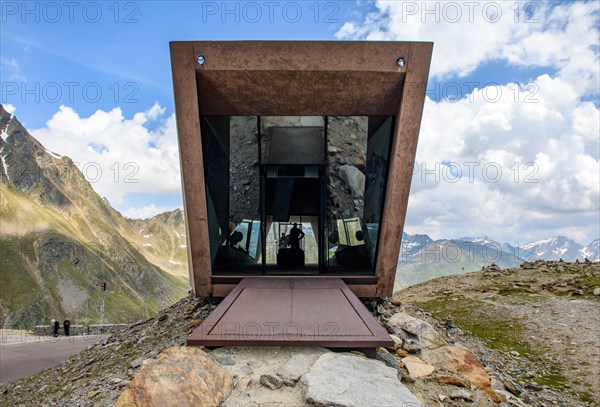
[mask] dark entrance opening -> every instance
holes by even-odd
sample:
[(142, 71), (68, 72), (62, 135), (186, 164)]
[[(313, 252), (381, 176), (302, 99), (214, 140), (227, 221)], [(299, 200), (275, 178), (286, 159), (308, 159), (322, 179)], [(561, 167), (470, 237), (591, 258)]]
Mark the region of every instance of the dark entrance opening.
[(322, 261), (321, 237), (324, 201), (323, 185), (325, 154), (325, 127), (314, 126), (306, 127), (269, 127), (265, 136), (264, 157), (261, 173), (262, 195), (261, 199), (262, 217), (265, 221), (264, 247), (264, 270), (266, 274), (317, 274), (323, 270)]
[(322, 229), (322, 220), (321, 211), (323, 206), (322, 179), (323, 170), (319, 167), (286, 166), (265, 166), (263, 171), (264, 195), (264, 215), (266, 229), (264, 246), (265, 250), (265, 273), (270, 274), (316, 274), (322, 270), (320, 258), (322, 249), (319, 243), (321, 239), (319, 233)]

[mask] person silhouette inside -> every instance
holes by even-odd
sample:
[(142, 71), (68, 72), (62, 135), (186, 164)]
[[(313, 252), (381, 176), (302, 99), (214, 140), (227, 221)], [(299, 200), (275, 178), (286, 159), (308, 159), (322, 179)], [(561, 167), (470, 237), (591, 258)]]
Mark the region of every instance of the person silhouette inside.
[(304, 238), (305, 234), (302, 230), (298, 228), (298, 224), (294, 222), (293, 227), (290, 231), (289, 236), (289, 242), (291, 249), (295, 249), (299, 250), (300, 249), (300, 245), (299, 244), (301, 239)]

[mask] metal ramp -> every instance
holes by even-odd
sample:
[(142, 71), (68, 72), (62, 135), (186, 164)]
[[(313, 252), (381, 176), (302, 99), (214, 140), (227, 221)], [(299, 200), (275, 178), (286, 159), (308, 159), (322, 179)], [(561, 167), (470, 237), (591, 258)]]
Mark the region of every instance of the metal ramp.
[(392, 346), (393, 342), (386, 331), (340, 278), (272, 278), (244, 278), (190, 336), (186, 342), (190, 346), (309, 346), (344, 349), (360, 349), (373, 356), (376, 347)]

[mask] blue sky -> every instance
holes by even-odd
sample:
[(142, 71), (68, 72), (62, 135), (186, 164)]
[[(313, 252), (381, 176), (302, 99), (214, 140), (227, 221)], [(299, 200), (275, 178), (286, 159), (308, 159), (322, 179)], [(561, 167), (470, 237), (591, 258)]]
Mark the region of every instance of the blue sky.
[[(507, 241), (529, 241), (563, 233), (585, 244), (599, 235), (598, 98), (599, 15), (597, 2), (386, 2), (322, 1), (224, 2), (220, 1), (28, 2), (1, 1), (1, 103), (14, 109), (16, 116), (45, 146), (78, 162), (98, 192), (126, 216), (146, 216), (181, 205), (170, 61), (168, 43), (175, 40), (422, 40), (435, 42), (429, 87), (417, 157), (419, 165), (412, 186), (407, 223), (408, 233), (429, 233), (433, 238), (486, 234)], [(459, 179), (446, 179), (442, 163), (455, 162), (463, 176)], [(501, 179), (495, 179), (481, 169), (503, 170)], [(478, 163), (471, 180), (466, 174), (470, 162)]]

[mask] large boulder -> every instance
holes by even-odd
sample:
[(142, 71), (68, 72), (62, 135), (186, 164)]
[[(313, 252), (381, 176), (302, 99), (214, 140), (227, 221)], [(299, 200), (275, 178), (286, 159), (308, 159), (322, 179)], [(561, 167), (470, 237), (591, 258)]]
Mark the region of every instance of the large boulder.
[(161, 352), (156, 359), (144, 361), (142, 367), (129, 386), (120, 396), (115, 404), (115, 407), (140, 407), (176, 405), (181, 406), (218, 406), (232, 392), (232, 378), (202, 350), (194, 347), (171, 347)]
[(353, 407), (376, 406), (394, 406), (421, 407), (421, 402), (399, 381), (397, 371), (378, 361), (354, 355), (335, 353), (328, 353), (323, 355), (316, 361), (308, 372), (302, 376), (301, 380), (307, 386), (306, 395), (306, 401), (319, 406)]
[(470, 382), (475, 386), (487, 394), (491, 400), (497, 403), (501, 401), (499, 396), (492, 387), (489, 375), (473, 353), (466, 349), (453, 346), (443, 346), (435, 349), (426, 351), (421, 354), (423, 359), (439, 368), (443, 368), (460, 373)]
[(404, 341), (402, 348), (408, 352), (413, 353), (423, 349), (428, 350), (434, 349), (448, 344), (443, 337), (427, 322), (414, 317), (404, 312), (399, 312), (390, 318), (387, 323), (388, 325), (398, 337)]

